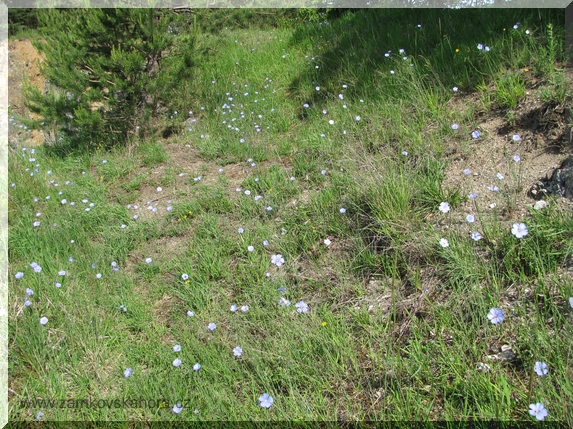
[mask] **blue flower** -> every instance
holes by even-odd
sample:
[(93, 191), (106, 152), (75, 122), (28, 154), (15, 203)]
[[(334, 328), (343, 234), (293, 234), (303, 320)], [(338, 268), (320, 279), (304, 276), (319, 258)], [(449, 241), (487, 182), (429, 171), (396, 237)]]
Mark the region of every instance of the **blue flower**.
[(534, 370), (538, 376), (543, 376), (548, 374), (548, 367), (546, 363), (544, 362), (538, 362), (540, 361), (536, 362), (534, 366)]
[(19, 279), (23, 277), (24, 273), (22, 272), (17, 272), (14, 277), (17, 279)]
[(178, 344), (173, 347), (174, 352), (180, 352), (181, 350), (181, 345)]
[(127, 378), (131, 376), (133, 372), (132, 368), (129, 368), (125, 369), (124, 373), (124, 377)]
[(480, 131), (476, 130), (471, 133), (472, 138), (476, 139), (480, 137), (481, 134)]
[(471, 237), (474, 241), (478, 241), (482, 239), (482, 235), (478, 232), (473, 232), (471, 233)]
[(200, 370), (202, 366), (200, 365), (202, 364), (196, 363), (195, 365), (194, 363), (193, 370), (198, 371)]
[(268, 393), (265, 393), (259, 397), (259, 402), (261, 407), (264, 408), (270, 408), (274, 400)]
[(537, 420), (542, 421), (548, 414), (547, 410), (544, 407), (542, 403), (537, 403), (535, 404), (530, 404), (529, 406), (530, 410), (529, 411), (530, 415), (534, 416)]
[(504, 319), (504, 315), (502, 310), (499, 308), (491, 308), (490, 311), (487, 316), (489, 320), (490, 320), (492, 324), (497, 324), (501, 323)]
[(178, 403), (174, 405), (172, 409), (173, 413), (178, 414), (183, 410), (182, 404)]
[(173, 366), (178, 367), (180, 366), (182, 362), (180, 358), (179, 360), (178, 358), (173, 361)]
[(239, 357), (241, 356), (243, 351), (241, 347), (239, 346), (238, 346), (234, 348), (233, 351), (234, 356)]
[(214, 331), (216, 328), (216, 324), (211, 322), (211, 323), (208, 324), (208, 328), (210, 331)]

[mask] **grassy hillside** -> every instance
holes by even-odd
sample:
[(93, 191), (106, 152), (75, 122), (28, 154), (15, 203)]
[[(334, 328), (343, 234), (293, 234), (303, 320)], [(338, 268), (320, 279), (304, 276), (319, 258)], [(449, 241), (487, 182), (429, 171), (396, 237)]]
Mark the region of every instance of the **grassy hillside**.
[[(573, 304), (573, 217), (567, 200), (548, 197), (548, 206), (536, 211), (527, 193), (543, 172), (566, 157), (564, 113), (571, 90), (569, 73), (562, 69), (562, 12), (549, 11), (499, 10), (494, 14), (479, 10), (354, 10), (332, 16), (311, 11), (275, 25), (228, 25), (230, 19), (216, 15), (220, 31), (197, 31), (195, 76), (155, 125), (158, 136), (90, 154), (27, 145), (25, 138), (9, 148), (10, 419), (79, 420), (535, 420), (529, 405), (541, 403), (548, 412), (546, 419), (571, 423)], [(62, 406), (61, 400), (109, 401), (101, 406)]]

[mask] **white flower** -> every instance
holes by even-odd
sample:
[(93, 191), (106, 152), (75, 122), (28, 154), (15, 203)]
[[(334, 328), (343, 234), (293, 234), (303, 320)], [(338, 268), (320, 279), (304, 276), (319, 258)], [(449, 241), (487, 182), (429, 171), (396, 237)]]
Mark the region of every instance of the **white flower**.
[(246, 312), (249, 310), (249, 306), (245, 305), (241, 306), (241, 311), (245, 313)]
[(152, 262), (152, 258), (146, 258), (145, 261), (147, 264), (151, 263)]
[(444, 214), (450, 211), (450, 206), (448, 202), (442, 202), (441, 204), (440, 202), (439, 209)]
[(253, 252), (254, 250), (254, 246), (250, 245), (252, 246), (248, 246), (248, 250), (249, 252)]
[(443, 238), (441, 240), (440, 238), (439, 244), (444, 248), (445, 248), (449, 247), (449, 243), (447, 239)]
[(161, 187), (157, 187), (157, 192), (162, 192), (162, 188)]
[(356, 118), (356, 121), (360, 121), (361, 120), (361, 116), (357, 115), (359, 116), (356, 116), (355, 120)]
[(331, 240), (329, 240), (328, 238), (324, 240), (324, 244), (327, 246), (330, 246), (331, 242), (332, 244)]
[(281, 306), (290, 306), (291, 302), (285, 298), (283, 297), (281, 297), (278, 302), (277, 304)]
[(452, 90), (455, 92), (459, 91), (458, 90), (458, 87), (456, 86), (454, 86)]
[(496, 175), (499, 180), (503, 180), (504, 178), (503, 174), (502, 174), (498, 172)]
[(345, 214), (346, 212), (346, 208), (340, 208), (339, 212), (342, 214)]

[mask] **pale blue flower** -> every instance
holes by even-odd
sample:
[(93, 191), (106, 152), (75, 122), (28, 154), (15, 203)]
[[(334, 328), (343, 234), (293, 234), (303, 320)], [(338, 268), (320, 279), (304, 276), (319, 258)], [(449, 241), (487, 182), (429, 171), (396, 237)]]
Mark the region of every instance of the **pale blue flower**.
[(32, 304), (30, 300), (26, 297), (24, 303), (25, 306), (27, 307), (31, 305)]
[(48, 322), (48, 318), (44, 316), (40, 318), (40, 321), (39, 321), (41, 325), (46, 325)]
[(230, 307), (230, 311), (234, 313), (238, 310), (238, 306), (234, 304)]
[(463, 173), (465, 174), (463, 175), (467, 175), (471, 174), (472, 170), (471, 172), (471, 169), (467, 168), (465, 169), (464, 169)]
[(480, 131), (476, 130), (471, 133), (472, 138), (476, 139), (480, 137), (481, 134)]
[(477, 45), (477, 49), (480, 50), (484, 49), (483, 48), (483, 43), (482, 45), (481, 43)]
[(346, 208), (340, 208), (339, 212), (342, 214), (345, 214), (346, 212)]
[(241, 347), (239, 346), (238, 346), (234, 348), (233, 351), (234, 356), (239, 357), (241, 356), (243, 351)]
[(259, 402), (261, 407), (264, 408), (270, 408), (274, 400), (268, 393), (265, 393), (259, 397)]
[(132, 368), (129, 368), (125, 369), (124, 373), (124, 377), (127, 378), (131, 376), (133, 372)]
[(264, 240), (262, 243), (265, 247), (269, 245), (269, 241), (268, 240)]
[(55, 282), (55, 287), (57, 288), (61, 288), (62, 284), (58, 282)]
[(271, 263), (279, 267), (283, 265), (285, 261), (282, 255), (280, 254), (276, 254), (271, 256)]
[(181, 349), (181, 345), (177, 344), (173, 347), (174, 352), (180, 352), (182, 348)]
[(477, 198), (477, 194), (475, 193), (471, 193), (468, 197), (471, 199), (475, 199)]
[(17, 279), (19, 279), (23, 277), (24, 273), (22, 272), (18, 272), (13, 276)]
[(35, 293), (34, 292), (31, 288), (26, 288), (26, 289), (25, 293), (29, 296), (31, 296)]
[(249, 245), (247, 249), (249, 252), (253, 252), (255, 249), (253, 248), (255, 247), (251, 245), (250, 246)]
[(538, 376), (543, 376), (548, 374), (548, 367), (546, 363), (544, 362), (538, 362), (540, 361), (536, 362), (534, 366), (534, 370)]
[(513, 156), (513, 160), (516, 162), (520, 162), (521, 158), (520, 159), (520, 155), (516, 154)]
[(527, 235), (528, 235), (528, 231), (526, 225), (523, 223), (514, 223), (511, 230), (512, 234), (518, 238), (522, 238)]
[(187, 314), (188, 317), (192, 317), (194, 316), (194, 312), (193, 312), (190, 310), (188, 310), (186, 314)]
[(208, 328), (210, 331), (214, 331), (216, 328), (216, 324), (212, 322), (208, 324)]
[(441, 245), (444, 249), (445, 248), (449, 247), (449, 243), (447, 239), (443, 238), (439, 240), (440, 247)]
[(183, 273), (181, 277), (183, 281), (184, 280), (185, 281), (189, 279), (189, 278), (188, 274), (184, 273)]
[(241, 226), (239, 229), (238, 227), (238, 232), (239, 234), (243, 234), (244, 232), (244, 230)]
[(471, 233), (471, 237), (474, 241), (478, 241), (482, 239), (482, 235), (478, 232), (473, 232)]
[(504, 178), (503, 174), (502, 174), (498, 172), (496, 175), (499, 180), (503, 180)]
[(473, 223), (475, 222), (475, 218), (474, 215), (470, 214), (468, 214), (466, 218), (466, 221), (469, 223)]
[(182, 363), (181, 359), (178, 358), (173, 361), (173, 366), (175, 367), (179, 367)]
[(201, 364), (198, 363), (194, 364), (193, 369), (193, 370), (197, 371), (201, 369), (202, 365), (201, 367)]
[(58, 272), (58, 275), (63, 276), (67, 275), (66, 274), (66, 271), (64, 270), (62, 270)]
[(504, 319), (504, 315), (503, 311), (499, 308), (491, 308), (490, 311), (487, 316), (489, 320), (490, 320), (492, 324), (497, 324), (501, 323)]
[(529, 411), (530, 415), (534, 416), (537, 420), (542, 421), (548, 414), (548, 412), (544, 407), (542, 403), (537, 403), (535, 404), (530, 404), (529, 406), (530, 410)]
[(173, 413), (178, 414), (183, 410), (182, 404), (178, 403), (174, 405), (172, 409)]
[(308, 304), (301, 300), (294, 305), (297, 307), (297, 312), (302, 313), (307, 313), (308, 311)]
[(277, 303), (280, 306), (290, 306), (291, 302), (290, 301), (283, 297), (281, 297)]
[(44, 413), (42, 411), (38, 411), (38, 413), (36, 415), (36, 420), (40, 420), (44, 417)]
[(457, 130), (459, 127), (459, 125), (455, 123), (454, 124), (453, 123), (451, 127), (453, 130)]

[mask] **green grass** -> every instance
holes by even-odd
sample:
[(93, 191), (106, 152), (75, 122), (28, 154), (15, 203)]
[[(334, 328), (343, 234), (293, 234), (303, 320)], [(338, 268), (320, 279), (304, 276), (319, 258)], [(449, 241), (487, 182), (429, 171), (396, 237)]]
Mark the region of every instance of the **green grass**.
[[(177, 121), (161, 117), (155, 126), (169, 129), (169, 138), (143, 141), (107, 152), (71, 153), (47, 147), (10, 148), (9, 197), (10, 359), (10, 419), (32, 421), (40, 410), (46, 420), (413, 420), (531, 420), (528, 404), (542, 402), (549, 411), (549, 419), (571, 424), (571, 350), (573, 282), (563, 272), (573, 255), (573, 217), (554, 203), (518, 221), (513, 194), (522, 187), (517, 163), (506, 179), (504, 207), (489, 212), (476, 200), (476, 225), (462, 225), (450, 216), (466, 201), (460, 189), (444, 186), (449, 146), (466, 153), (475, 147), (470, 137), (482, 113), (517, 109), (530, 84), (520, 70), (529, 65), (545, 88), (547, 102), (561, 103), (567, 91), (555, 68), (560, 59), (555, 32), (563, 17), (554, 11), (408, 10), (373, 10), (338, 12), (305, 11), (290, 20), (277, 11), (277, 28), (259, 24), (247, 15), (213, 12), (212, 32), (197, 33), (195, 77), (182, 97)], [(153, 400), (151, 407), (71, 408), (21, 402), (36, 399)], [(517, 363), (506, 364), (486, 358), (507, 343), (518, 356)], [(550, 374), (529, 380), (535, 361), (546, 361)], [(505, 321), (493, 326), (486, 316), (492, 307), (504, 309)], [(512, 222), (527, 224), (528, 235), (520, 239), (511, 234)], [(256, 401), (266, 391), (275, 401), (267, 410)], [(450, 202), (452, 214), (438, 212), (442, 201)], [(463, 97), (460, 109), (450, 107), (451, 97)], [(271, 265), (272, 255), (283, 255), (283, 266)], [(23, 306), (27, 288), (34, 290), (29, 307)], [(308, 313), (296, 312), (300, 300), (308, 303)], [(492, 367), (488, 373), (476, 370), (479, 361)], [(29, 263), (38, 262), (43, 271), (34, 274)], [(171, 410), (178, 401), (185, 407), (179, 415)], [(212, 28), (200, 17), (196, 29)], [(478, 42), (491, 47), (489, 52), (477, 50)], [(484, 236), (480, 241), (471, 240), (473, 230)], [(126, 368), (134, 369), (131, 378), (122, 376)], [(243, 356), (232, 355), (238, 345)]]

